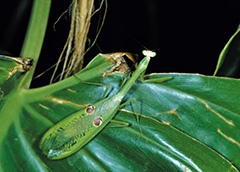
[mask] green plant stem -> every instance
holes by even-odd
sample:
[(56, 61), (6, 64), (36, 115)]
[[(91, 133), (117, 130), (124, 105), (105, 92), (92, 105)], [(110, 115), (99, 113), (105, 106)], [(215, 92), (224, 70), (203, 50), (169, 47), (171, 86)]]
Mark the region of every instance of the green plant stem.
[(35, 63), (34, 67), (25, 75), (19, 86), (21, 88), (25, 88), (25, 89), (30, 87), (31, 82), (35, 69), (41, 50), (43, 43), (47, 26), (49, 13), (50, 11), (51, 4), (51, 0), (35, 0), (33, 5), (28, 27), (25, 38), (20, 55), (22, 57), (29, 57), (34, 59)]

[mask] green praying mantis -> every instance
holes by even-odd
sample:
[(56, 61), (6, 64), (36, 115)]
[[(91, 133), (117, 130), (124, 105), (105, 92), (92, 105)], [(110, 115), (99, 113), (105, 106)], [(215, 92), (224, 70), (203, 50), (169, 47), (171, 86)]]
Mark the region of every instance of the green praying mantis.
[[(84, 109), (76, 112), (67, 117), (50, 128), (43, 136), (40, 142), (40, 148), (46, 156), (50, 159), (55, 160), (65, 158), (75, 153), (96, 136), (111, 120), (122, 106), (130, 102), (132, 99), (126, 102), (121, 105), (122, 100), (136, 80), (141, 74), (141, 81), (143, 81), (143, 77), (151, 58), (157, 55), (155, 52), (147, 50), (143, 50), (143, 55), (145, 56), (141, 61), (133, 74), (130, 78), (120, 89), (117, 94), (103, 99), (99, 101), (93, 105), (90, 105)], [(158, 80), (155, 79), (153, 82), (162, 82), (171, 79), (171, 77), (167, 77), (163, 78), (158, 78)]]

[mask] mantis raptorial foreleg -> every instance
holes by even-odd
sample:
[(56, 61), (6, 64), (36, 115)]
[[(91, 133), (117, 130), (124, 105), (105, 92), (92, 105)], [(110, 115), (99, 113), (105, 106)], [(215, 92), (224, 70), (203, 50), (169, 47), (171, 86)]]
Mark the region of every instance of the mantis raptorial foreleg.
[[(135, 105), (135, 108), (136, 112), (134, 113), (138, 114), (138, 111), (137, 102), (136, 98), (133, 98), (120, 105), (120, 108), (125, 106), (127, 104), (133, 101), (134, 101)], [(142, 135), (142, 130), (141, 130), (139, 116), (136, 116), (137, 122), (139, 125), (139, 130)]]
[[(141, 61), (132, 76), (124, 84), (120, 89), (117, 94), (111, 96), (103, 99), (99, 101), (93, 105), (90, 105), (84, 109), (78, 111), (72, 114), (53, 126), (45, 133), (40, 142), (40, 148), (47, 157), (51, 159), (61, 159), (69, 156), (75, 153), (96, 136), (112, 119), (115, 115), (119, 108), (134, 100), (134, 98), (126, 102), (121, 105), (121, 102), (132, 86), (141, 74), (144, 74), (150, 61), (151, 57), (155, 57), (156, 53), (149, 51), (144, 51), (143, 53), (145, 56)], [(135, 99), (136, 108), (136, 112), (138, 113), (136, 101)]]
[[(145, 69), (140, 76), (140, 80), (141, 82), (152, 83), (150, 82), (154, 83), (152, 82), (156, 83), (160, 83), (166, 81), (170, 79), (172, 79), (172, 78), (171, 76), (159, 78), (148, 79), (146, 80), (144, 79), (144, 75), (146, 71), (146, 69)], [(143, 55), (152, 57), (156, 56), (156, 52), (145, 50), (142, 51)]]

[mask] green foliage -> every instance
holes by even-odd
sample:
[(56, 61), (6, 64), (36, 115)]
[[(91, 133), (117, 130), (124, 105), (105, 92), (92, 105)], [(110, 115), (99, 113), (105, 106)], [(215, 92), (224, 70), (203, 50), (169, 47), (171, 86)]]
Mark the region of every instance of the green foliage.
[[(114, 119), (126, 122), (131, 126), (120, 128), (111, 128), (111, 123), (90, 142), (74, 155), (62, 160), (51, 161), (39, 150), (39, 142), (44, 133), (54, 124), (71, 114), (81, 109), (79, 105), (92, 104), (100, 100), (106, 88), (105, 86), (99, 86), (83, 84), (74, 76), (55, 84), (35, 89), (28, 89), (33, 70), (27, 72), (17, 71), (8, 78), (9, 71), (19, 65), (13, 61), (0, 61), (0, 76), (1, 80), (0, 89), (0, 163), (0, 171), (13, 171), (130, 171), (238, 171), (240, 167), (240, 160), (239, 156), (240, 148), (240, 108), (237, 104), (240, 100), (240, 81), (236, 79), (189, 74), (154, 74), (147, 76), (151, 79), (172, 76), (171, 80), (161, 83), (146, 83), (136, 82), (125, 97), (123, 103), (134, 97), (137, 99), (142, 134), (139, 130), (134, 111), (134, 104), (127, 104), (117, 113)], [(84, 81), (102, 83), (110, 86), (107, 96), (116, 94), (126, 76), (118, 73), (112, 73), (103, 78), (101, 76), (113, 66), (112, 62), (99, 54), (80, 72), (76, 76)], [(220, 58), (217, 70), (221, 69), (223, 59), (228, 59), (227, 49), (234, 50), (235, 44), (229, 43), (223, 52), (225, 58)], [(33, 58), (37, 61), (40, 51), (36, 51)], [(41, 49), (42, 40), (36, 43), (40, 45), (34, 48)], [(28, 36), (25, 41), (39, 38)], [(49, 1), (43, 1), (43, 3), (47, 2), (44, 7), (49, 8)], [(38, 22), (29, 26), (30, 28), (39, 24)], [(37, 29), (30, 32), (36, 35)], [(41, 20), (47, 21), (46, 15)], [(43, 39), (44, 34), (39, 34)], [(237, 54), (234, 58), (240, 58)], [(233, 39), (240, 40), (235, 36)], [(28, 50), (24, 50), (27, 55)]]
[[(26, 171), (48, 171), (67, 171), (71, 169), (75, 171), (137, 171), (143, 169), (147, 171), (177, 171), (187, 169), (194, 171), (211, 171), (215, 170), (220, 171), (238, 171), (234, 166), (240, 167), (240, 163), (238, 154), (240, 150), (239, 117), (240, 109), (236, 104), (240, 96), (238, 90), (240, 85), (238, 80), (189, 74), (156, 74), (148, 77), (152, 78), (170, 76), (174, 78), (161, 84), (153, 83), (135, 83), (124, 101), (133, 97), (137, 99), (140, 114), (141, 135), (136, 120), (136, 116), (131, 112), (135, 109), (133, 104), (127, 105), (116, 115), (115, 119), (130, 123), (130, 127), (118, 128), (106, 128), (82, 149), (71, 157), (58, 161), (53, 161), (46, 158), (38, 148), (39, 141), (46, 130), (61, 119), (81, 109), (80, 104), (93, 104), (99, 100), (104, 92), (106, 86), (98, 86), (82, 84), (76, 77), (71, 77), (56, 84), (36, 89), (18, 91), (1, 98), (1, 113), (0, 120), (4, 122), (1, 127), (1, 148), (0, 155), (2, 164), (1, 169), (5, 171), (12, 171), (22, 169)], [(110, 85), (109, 95), (116, 94), (125, 76), (116, 73), (107, 75), (103, 80), (102, 74), (113, 66), (111, 61), (106, 60), (104, 56), (98, 55), (86, 68), (76, 75), (84, 81), (93, 81)]]
[(240, 29), (238, 29), (236, 33), (233, 35), (225, 46), (220, 55), (219, 58), (218, 62), (214, 75), (221, 76), (234, 77), (239, 78), (240, 74), (239, 64), (240, 60)]

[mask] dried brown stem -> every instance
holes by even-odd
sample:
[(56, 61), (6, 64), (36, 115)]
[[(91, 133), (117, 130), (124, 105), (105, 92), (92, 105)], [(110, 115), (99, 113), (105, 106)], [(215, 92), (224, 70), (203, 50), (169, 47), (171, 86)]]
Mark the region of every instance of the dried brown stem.
[(62, 72), (60, 76), (60, 80), (78, 72), (82, 67), (83, 66), (83, 62), (85, 51), (85, 47), (87, 39), (87, 35), (89, 30), (90, 24), (90, 20), (93, 13), (94, 5), (94, 0), (74, 0), (72, 6), (73, 6), (72, 13), (72, 18), (71, 25), (67, 41), (60, 56), (50, 82), (52, 83), (54, 77), (61, 61), (62, 61), (63, 57), (64, 53), (65, 54), (63, 67)]

